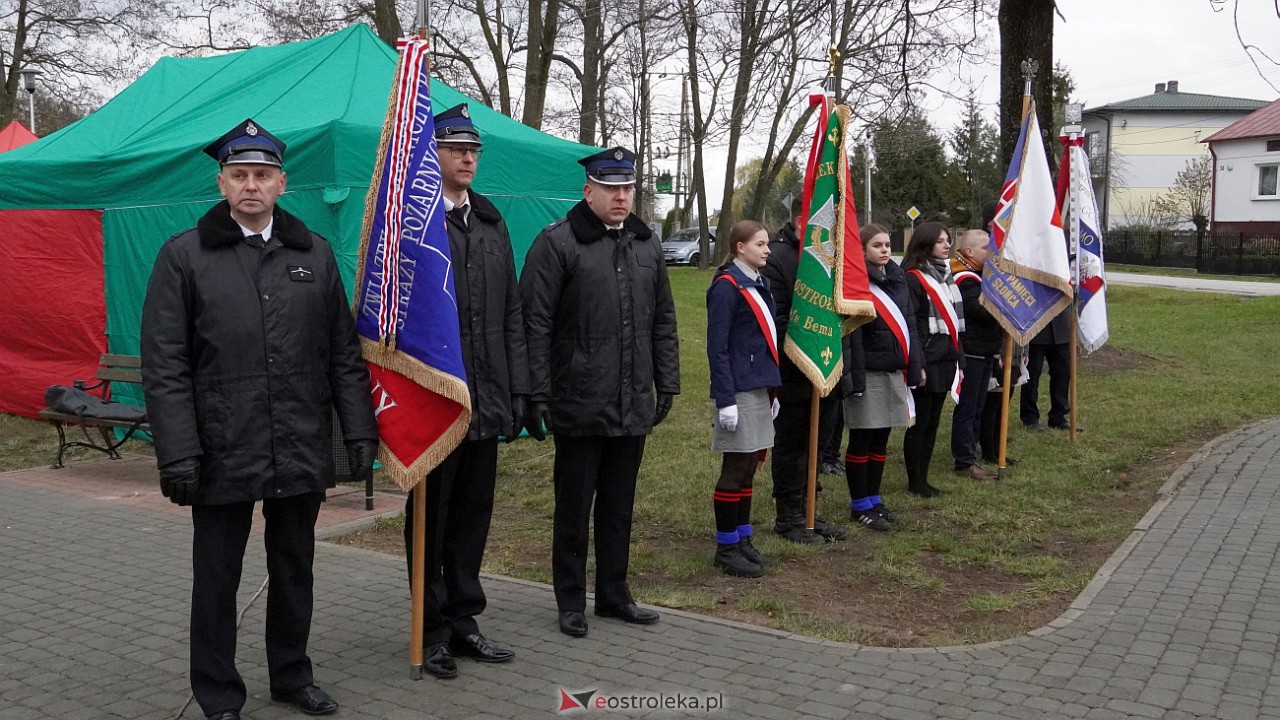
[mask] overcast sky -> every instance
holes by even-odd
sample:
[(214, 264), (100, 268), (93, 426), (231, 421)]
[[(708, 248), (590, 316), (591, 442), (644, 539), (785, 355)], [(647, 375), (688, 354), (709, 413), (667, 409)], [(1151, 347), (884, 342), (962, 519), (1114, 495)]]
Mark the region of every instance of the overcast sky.
[[(1280, 22), (1275, 5), (1269, 0), (1231, 0), (1215, 7), (1209, 0), (1057, 0), (1061, 15), (1055, 22), (1055, 58), (1069, 68), (1076, 84), (1075, 99), (1091, 107), (1153, 93), (1156, 82), (1179, 81), (1180, 91), (1268, 100), (1280, 98)], [(990, 29), (994, 53), (990, 64), (960, 68), (958, 80), (973, 84), (994, 123), (999, 94), (997, 30), (994, 20)], [(959, 104), (936, 95), (923, 101), (933, 122), (944, 135), (962, 112)], [(719, 208), (725, 154), (711, 149), (708, 154), (709, 207)], [(1256, 68), (1240, 39), (1276, 59), (1275, 63), (1255, 51)], [(1237, 38), (1237, 13), (1241, 37)]]

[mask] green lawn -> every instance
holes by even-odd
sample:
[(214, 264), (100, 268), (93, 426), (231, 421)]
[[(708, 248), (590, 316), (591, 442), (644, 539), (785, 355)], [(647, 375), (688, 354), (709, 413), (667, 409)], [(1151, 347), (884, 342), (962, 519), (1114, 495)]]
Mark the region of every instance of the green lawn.
[[(948, 494), (931, 502), (906, 494), (900, 454), (901, 431), (893, 433), (885, 482), (885, 499), (904, 519), (893, 532), (880, 534), (850, 527), (850, 542), (813, 548), (791, 545), (772, 536), (771, 480), (766, 463), (756, 481), (755, 519), (760, 547), (783, 560), (759, 581), (725, 579), (709, 566), (713, 549), (711, 495), (720, 460), (709, 448), (711, 423), (705, 343), (704, 293), (711, 274), (681, 267), (670, 271), (680, 326), (683, 390), (667, 420), (650, 438), (640, 476), (633, 534), (633, 587), (640, 601), (690, 609), (834, 639), (887, 644), (945, 644), (1008, 637), (1049, 621), (1065, 607), (1149, 507), (1161, 482), (1192, 449), (1215, 435), (1280, 411), (1280, 376), (1258, 366), (1280, 350), (1280, 298), (1249, 298), (1115, 286), (1109, 292), (1111, 343), (1080, 363), (1079, 412), (1085, 431), (1073, 445), (1059, 432), (1027, 433), (1015, 421), (1010, 454), (1021, 461), (1002, 483), (974, 483), (949, 473), (949, 412), (945, 412), (931, 477)], [(486, 566), (491, 571), (541, 581), (549, 581), (552, 443), (527, 440), (501, 446), (498, 497)], [(0, 470), (47, 464), (54, 432), (44, 424), (0, 415)], [(847, 493), (842, 480), (825, 476), (820, 511), (830, 519), (847, 522)], [(908, 626), (910, 636), (886, 632), (887, 625)], [(399, 530), (384, 523), (380, 531), (394, 537)]]

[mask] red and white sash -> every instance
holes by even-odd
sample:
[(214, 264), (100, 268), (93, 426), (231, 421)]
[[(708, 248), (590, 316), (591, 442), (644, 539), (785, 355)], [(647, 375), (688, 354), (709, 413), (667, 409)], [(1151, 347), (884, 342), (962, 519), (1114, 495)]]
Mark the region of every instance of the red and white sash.
[(959, 320), (951, 301), (943, 297), (943, 287), (936, 279), (915, 267), (907, 271), (917, 277), (935, 309), (943, 320), (957, 354), (956, 368), (949, 394), (952, 400), (958, 404), (963, 372), (959, 365), (960, 344), (959, 329)]
[(765, 305), (762, 296), (752, 288), (739, 286), (735, 279), (729, 275), (721, 275), (720, 278), (732, 284), (740, 293), (755, 316), (776, 364), (779, 363), (779, 355), (777, 347), (777, 333), (774, 318)]
[[(883, 319), (898, 341), (904, 355), (904, 363), (909, 365), (910, 345), (910, 334), (907, 322), (896, 302), (880, 287), (874, 283), (868, 283), (872, 296), (872, 302), (878, 317)], [(912, 424), (916, 416), (914, 398), (907, 383), (907, 370), (903, 369), (902, 374), (904, 385), (907, 385), (907, 400), (909, 420)]]

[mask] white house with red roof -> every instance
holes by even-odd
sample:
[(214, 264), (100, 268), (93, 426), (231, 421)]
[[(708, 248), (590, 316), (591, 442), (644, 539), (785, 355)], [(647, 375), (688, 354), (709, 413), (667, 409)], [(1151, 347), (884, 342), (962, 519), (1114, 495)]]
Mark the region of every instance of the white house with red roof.
[[(1177, 175), (1189, 162), (1205, 155), (1203, 139), (1224, 129), (1266, 105), (1266, 101), (1182, 91), (1176, 79), (1156, 84), (1152, 94), (1086, 109), (1082, 115), (1094, 184), (1105, 228), (1110, 229), (1128, 225), (1142, 225), (1152, 222), (1154, 204), (1174, 186)], [(1191, 228), (1190, 222), (1183, 222), (1182, 227)]]
[(1239, 232), (1250, 234), (1280, 234), (1280, 100), (1276, 100), (1204, 139), (1213, 158), (1213, 181), (1210, 216), (1214, 231)]

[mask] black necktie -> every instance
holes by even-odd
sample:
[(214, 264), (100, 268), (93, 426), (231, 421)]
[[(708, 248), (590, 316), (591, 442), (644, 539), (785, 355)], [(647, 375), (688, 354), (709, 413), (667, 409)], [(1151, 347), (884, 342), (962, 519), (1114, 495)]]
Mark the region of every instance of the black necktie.
[(252, 247), (259, 248), (265, 247), (267, 243), (266, 239), (260, 234), (256, 234), (245, 237), (246, 239)]

